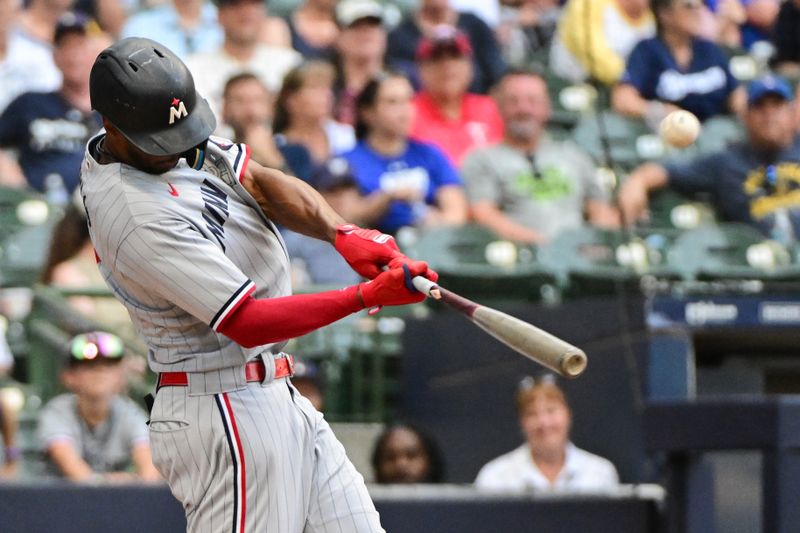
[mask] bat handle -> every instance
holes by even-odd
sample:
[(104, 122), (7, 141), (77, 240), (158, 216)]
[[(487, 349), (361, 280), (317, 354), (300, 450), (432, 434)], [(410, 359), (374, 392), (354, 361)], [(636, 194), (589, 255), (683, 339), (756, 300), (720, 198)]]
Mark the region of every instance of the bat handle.
[(435, 299), (440, 299), (441, 295), (439, 287), (436, 283), (428, 279), (421, 276), (416, 276), (412, 278), (412, 283), (416, 289), (426, 295)]

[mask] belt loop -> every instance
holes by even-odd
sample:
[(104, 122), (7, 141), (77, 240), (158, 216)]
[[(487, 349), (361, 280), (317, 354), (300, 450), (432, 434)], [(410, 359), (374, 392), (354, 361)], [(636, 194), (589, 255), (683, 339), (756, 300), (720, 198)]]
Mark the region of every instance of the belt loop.
[(272, 354), (263, 354), (266, 356), (262, 356), (262, 361), (264, 365), (265, 372), (264, 373), (264, 378), (261, 382), (262, 386), (266, 385), (272, 382), (275, 378), (276, 369), (275, 368), (275, 361), (271, 355)]
[(294, 359), (292, 355), (288, 354), (283, 354), (283, 355), (286, 359), (289, 370), (289, 375), (286, 377), (291, 378), (294, 376), (295, 372)]

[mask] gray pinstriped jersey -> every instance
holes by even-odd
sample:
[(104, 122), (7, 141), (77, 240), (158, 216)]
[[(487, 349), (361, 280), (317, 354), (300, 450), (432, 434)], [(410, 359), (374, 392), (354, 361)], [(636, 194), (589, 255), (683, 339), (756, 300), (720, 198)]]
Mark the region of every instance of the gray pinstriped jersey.
[(128, 310), (135, 326), (149, 347), (149, 364), (153, 371), (219, 372), (220, 383), (227, 374), (262, 352), (279, 353), (283, 343), (245, 349), (215, 330), (250, 293), (259, 299), (289, 295), (291, 291), (288, 260), (283, 243), (274, 225), (268, 220), (241, 183), (249, 157), (249, 147), (214, 137), (208, 144), (206, 160), (201, 171), (192, 170), (183, 160), (173, 169), (161, 175), (148, 174), (121, 163), (100, 165), (92, 155), (92, 147), (103, 135), (99, 135), (88, 142), (81, 173), (81, 192), (89, 222), (90, 235), (100, 261), (99, 267), (109, 287)]

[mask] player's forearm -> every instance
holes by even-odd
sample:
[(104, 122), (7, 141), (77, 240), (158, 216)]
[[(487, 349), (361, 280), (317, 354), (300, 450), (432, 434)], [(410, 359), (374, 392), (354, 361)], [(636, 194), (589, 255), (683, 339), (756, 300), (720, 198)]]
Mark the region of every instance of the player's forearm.
[(249, 298), (219, 326), (218, 331), (243, 346), (248, 348), (286, 340), (304, 335), (314, 330), (327, 325), (364, 308), (358, 293), (358, 285), (341, 290), (266, 299)]
[(254, 197), (264, 212), (271, 220), (296, 232), (330, 242), (335, 241), (336, 227), (346, 222), (324, 199), (317, 191), (303, 181), (273, 169), (268, 169), (252, 162), (245, 178), (245, 186)]

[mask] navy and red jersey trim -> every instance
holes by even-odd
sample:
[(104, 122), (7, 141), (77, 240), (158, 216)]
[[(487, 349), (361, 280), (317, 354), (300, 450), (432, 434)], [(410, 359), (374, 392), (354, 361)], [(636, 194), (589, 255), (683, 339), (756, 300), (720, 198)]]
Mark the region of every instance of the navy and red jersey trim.
[(255, 285), (253, 281), (249, 279), (239, 287), (211, 320), (210, 326), (214, 331), (218, 331), (219, 327), (227, 317), (231, 315), (245, 300), (251, 294), (255, 291)]

